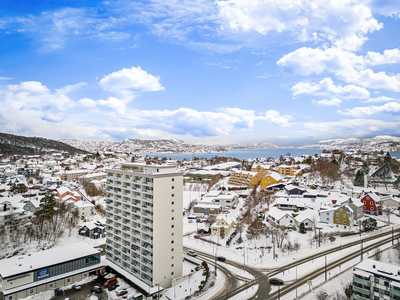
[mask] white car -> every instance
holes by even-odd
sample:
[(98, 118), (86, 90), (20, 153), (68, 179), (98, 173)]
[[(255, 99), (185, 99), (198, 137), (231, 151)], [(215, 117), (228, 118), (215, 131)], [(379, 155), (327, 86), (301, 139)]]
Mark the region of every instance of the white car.
[(195, 257), (197, 256), (197, 252), (196, 252), (193, 250), (188, 250), (187, 253), (189, 255)]

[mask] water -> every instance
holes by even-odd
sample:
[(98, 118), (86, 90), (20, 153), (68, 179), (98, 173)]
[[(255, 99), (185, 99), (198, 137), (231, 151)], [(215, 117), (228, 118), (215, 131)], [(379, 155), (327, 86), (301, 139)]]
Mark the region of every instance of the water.
[[(284, 156), (288, 153), (293, 156), (300, 156), (304, 154), (309, 155), (321, 154), (322, 150), (316, 149), (306, 149), (284, 148), (272, 149), (231, 149), (226, 152), (206, 153), (194, 153), (194, 157), (203, 158), (210, 158), (223, 155), (226, 156), (236, 158), (241, 160), (262, 157), (266, 158), (271, 157), (278, 159), (281, 155)], [(189, 159), (192, 157), (192, 153), (164, 153), (160, 152), (154, 153), (148, 153), (143, 152), (134, 154), (139, 155), (157, 156), (160, 158), (164, 157), (168, 159), (170, 158), (176, 160), (182, 161), (184, 159)]]
[[(304, 154), (313, 156), (317, 153), (319, 157), (323, 150), (317, 149), (308, 149), (286, 148), (272, 148), (270, 149), (231, 149), (226, 152), (204, 153), (194, 153), (194, 157), (203, 158), (210, 158), (223, 155), (226, 156), (236, 158), (241, 160), (246, 159), (259, 158), (263, 157), (265, 158), (272, 157), (278, 159), (281, 155), (284, 156), (288, 153), (292, 156), (301, 156)], [(134, 154), (138, 155), (147, 155), (152, 157), (157, 156), (160, 158), (166, 157), (164, 158), (182, 161), (184, 159), (189, 159), (192, 157), (192, 153), (168, 153), (158, 152), (154, 153), (144, 152), (136, 153)], [(400, 158), (400, 152), (389, 152), (392, 157)]]

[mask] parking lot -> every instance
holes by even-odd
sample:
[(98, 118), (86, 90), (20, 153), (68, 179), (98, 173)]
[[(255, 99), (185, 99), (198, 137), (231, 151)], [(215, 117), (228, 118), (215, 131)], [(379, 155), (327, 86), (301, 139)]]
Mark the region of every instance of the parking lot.
[(64, 294), (59, 296), (54, 296), (50, 299), (59, 300), (63, 300), (67, 298), (71, 300), (83, 300), (88, 299), (91, 294), (94, 294), (89, 290), (92, 288), (96, 285), (101, 286), (104, 290), (100, 293), (94, 293), (98, 298), (100, 300), (108, 300), (108, 296), (107, 293), (103, 287), (103, 285), (106, 279), (99, 277), (93, 281), (85, 284), (81, 285), (82, 289), (78, 291), (72, 288), (67, 290), (64, 290)]

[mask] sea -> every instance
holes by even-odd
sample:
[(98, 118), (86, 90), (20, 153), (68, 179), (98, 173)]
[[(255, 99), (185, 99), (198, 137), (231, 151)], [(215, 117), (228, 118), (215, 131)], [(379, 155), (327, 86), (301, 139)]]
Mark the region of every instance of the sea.
[[(151, 157), (165, 158), (170, 159), (177, 160), (181, 161), (185, 159), (189, 159), (193, 157), (200, 158), (211, 158), (217, 156), (224, 156), (236, 158), (242, 160), (258, 158), (265, 158), (272, 157), (277, 159), (281, 156), (290, 155), (296, 157), (304, 155), (314, 156), (316, 153), (319, 157), (323, 150), (317, 149), (310, 149), (288, 148), (263, 148), (261, 149), (230, 149), (226, 152), (202, 153), (165, 153), (161, 152), (151, 153), (147, 152), (133, 153), (136, 155), (147, 155)], [(400, 152), (390, 152), (391, 156), (398, 158), (400, 158)]]

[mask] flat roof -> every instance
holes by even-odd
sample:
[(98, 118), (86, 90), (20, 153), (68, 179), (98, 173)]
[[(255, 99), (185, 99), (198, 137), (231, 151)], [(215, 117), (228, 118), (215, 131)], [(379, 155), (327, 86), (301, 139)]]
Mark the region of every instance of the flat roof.
[(20, 274), (30, 272), (64, 262), (99, 253), (100, 251), (83, 242), (82, 242), (50, 249), (25, 255), (11, 257), (11, 258), (0, 260), (0, 277), (5, 278)]

